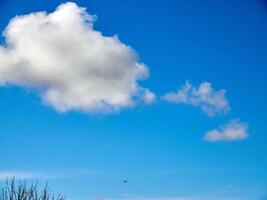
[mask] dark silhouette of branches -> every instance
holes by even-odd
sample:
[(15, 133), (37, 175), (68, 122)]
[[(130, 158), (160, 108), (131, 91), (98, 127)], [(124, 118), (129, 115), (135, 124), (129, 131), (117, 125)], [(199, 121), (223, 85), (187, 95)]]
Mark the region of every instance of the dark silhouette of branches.
[(5, 186), (1, 189), (0, 196), (0, 200), (65, 200), (65, 197), (61, 195), (60, 194), (56, 196), (50, 192), (50, 191), (47, 184), (46, 185), (43, 189), (39, 190), (38, 188), (37, 181), (34, 185), (33, 183), (29, 186), (28, 187), (25, 181), (20, 181), (16, 182), (14, 178), (10, 181), (6, 181), (6, 182)]

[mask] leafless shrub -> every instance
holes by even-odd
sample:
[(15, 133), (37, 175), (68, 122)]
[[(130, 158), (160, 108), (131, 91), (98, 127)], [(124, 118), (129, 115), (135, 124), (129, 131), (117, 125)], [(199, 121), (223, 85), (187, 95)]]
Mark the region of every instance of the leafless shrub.
[(25, 181), (15, 181), (15, 179), (13, 179), (9, 181), (7, 179), (5, 186), (1, 189), (0, 196), (0, 200), (65, 200), (65, 197), (61, 195), (60, 194), (56, 196), (50, 192), (50, 191), (47, 184), (46, 185), (43, 189), (38, 189), (38, 187), (37, 182), (33, 183), (29, 186), (27, 185)]

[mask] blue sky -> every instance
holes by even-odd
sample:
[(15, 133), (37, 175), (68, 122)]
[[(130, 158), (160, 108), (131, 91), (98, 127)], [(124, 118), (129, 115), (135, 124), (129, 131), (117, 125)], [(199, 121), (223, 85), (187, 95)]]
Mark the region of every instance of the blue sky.
[[(14, 176), (34, 180), (38, 178), (41, 182), (47, 180), (53, 191), (66, 194), (69, 199), (83, 200), (90, 199), (111, 199), (208, 200), (212, 199), (255, 200), (265, 200), (267, 193), (267, 137), (266, 133), (267, 73), (267, 5), (265, 1), (257, 0), (228, 0), (215, 2), (210, 0), (197, 1), (193, 0), (156, 0), (152, 2), (148, 0), (137, 1), (101, 0), (76, 0), (77, 6), (86, 7), (89, 14), (97, 16), (92, 33), (96, 30), (107, 36), (118, 35), (120, 48), (124, 44), (129, 45), (139, 54), (139, 61), (132, 57), (129, 48), (123, 50), (127, 58), (125, 62), (144, 63), (150, 74), (145, 80), (137, 80), (140, 93), (136, 93), (137, 103), (133, 106), (126, 106), (125, 102), (114, 102), (108, 98), (104, 100), (112, 111), (107, 113), (104, 107), (97, 108), (97, 112), (86, 104), (84, 107), (76, 98), (72, 98), (73, 91), (66, 93), (69, 98), (61, 108), (57, 100), (49, 99), (45, 92), (54, 86), (50, 80), (39, 83), (17, 68), (18, 77), (15, 70), (5, 74), (0, 71), (0, 178), (2, 183), (5, 178)], [(0, 5), (0, 29), (2, 33), (13, 17), (41, 11), (52, 12), (65, 1), (51, 0), (46, 1), (34, 0), (1, 0)], [(10, 54), (3, 57), (0, 50), (0, 65), (9, 67), (21, 65), (12, 63)], [(208, 97), (203, 99), (199, 86), (207, 82), (211, 84), (211, 90)], [(141, 102), (146, 88), (156, 96), (149, 105)], [(187, 80), (192, 88), (188, 93), (179, 93), (187, 96), (182, 100), (177, 95)], [(205, 139), (205, 134), (213, 130), (212, 134), (220, 134), (216, 140)], [(21, 58), (28, 60), (34, 69), (34, 57), (26, 53)], [(1, 37), (2, 49), (13, 48), (7, 45), (6, 37)], [(204, 110), (204, 106), (217, 110), (211, 115)], [(231, 122), (239, 125), (245, 129), (232, 129)], [(78, 35), (72, 34), (68, 41), (72, 42)], [(166, 97), (169, 93), (174, 94), (174, 100)], [(65, 85), (70, 81), (66, 78), (61, 80)], [(125, 57), (117, 57), (122, 63)], [(222, 95), (215, 99), (220, 90)], [(29, 47), (37, 42), (29, 42)], [(118, 94), (123, 92), (116, 87)], [(19, 36), (18, 42), (24, 38)], [(26, 44), (25, 52), (29, 51)], [(71, 73), (76, 72), (73, 67)], [(57, 88), (60, 95), (62, 91)], [(238, 131), (239, 136), (234, 135)], [(122, 183), (126, 179), (128, 183)]]

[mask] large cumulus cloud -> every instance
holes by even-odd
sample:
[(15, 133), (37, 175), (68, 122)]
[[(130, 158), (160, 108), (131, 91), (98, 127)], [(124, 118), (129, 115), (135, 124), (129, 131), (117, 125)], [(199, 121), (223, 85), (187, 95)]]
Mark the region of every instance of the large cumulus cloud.
[(139, 61), (137, 53), (130, 47), (122, 43), (116, 36), (108, 37), (95, 30), (93, 26), (95, 16), (88, 14), (84, 8), (79, 7), (74, 3), (68, 3), (60, 5), (53, 13), (37, 12), (22, 16), (18, 16), (12, 19), (4, 31), (5, 44), (0, 47), (0, 85), (4, 85), (8, 84), (30, 88), (38, 91), (42, 100), (56, 109), (61, 112), (72, 110), (80, 110), (88, 112), (108, 112), (121, 109), (121, 108), (134, 106), (138, 102), (142, 101), (149, 103), (153, 101), (154, 95), (147, 89), (141, 87), (138, 83), (139, 80), (146, 79), (149, 75), (148, 69), (144, 64)]

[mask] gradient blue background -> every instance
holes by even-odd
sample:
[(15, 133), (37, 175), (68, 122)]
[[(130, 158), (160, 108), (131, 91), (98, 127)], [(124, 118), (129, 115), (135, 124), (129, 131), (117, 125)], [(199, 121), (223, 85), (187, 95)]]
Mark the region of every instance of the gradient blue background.
[[(152, 197), (219, 197), (230, 197), (253, 200), (266, 200), (267, 188), (267, 73), (267, 2), (260, 0), (204, 0), (200, 1), (194, 0), (76, 0), (79, 6), (87, 7), (88, 13), (98, 15), (94, 28), (106, 35), (118, 34), (121, 41), (132, 46), (139, 54), (140, 58), (150, 69), (151, 77), (140, 83), (160, 95), (175, 90), (187, 79), (196, 85), (204, 81), (210, 81), (215, 89), (226, 89), (226, 94), (232, 109), (230, 113), (222, 117), (209, 118), (197, 109), (187, 106), (170, 104), (159, 101), (154, 105), (149, 107), (140, 106), (133, 109), (124, 110), (117, 114), (105, 116), (96, 116), (75, 112), (61, 114), (42, 104), (36, 93), (16, 87), (0, 87), (0, 171), (26, 171), (47, 174), (47, 179), (53, 190), (67, 195), (68, 199), (82, 200), (100, 197), (116, 197), (122, 194), (128, 194)], [(63, 1), (53, 0), (0, 0), (0, 27), (1, 33), (12, 17), (36, 11), (52, 11)], [(202, 140), (203, 134), (207, 131), (227, 122), (233, 118), (237, 118), (249, 124), (250, 139), (236, 142), (209, 143)], [(122, 183), (124, 179), (128, 180), (127, 184)]]

